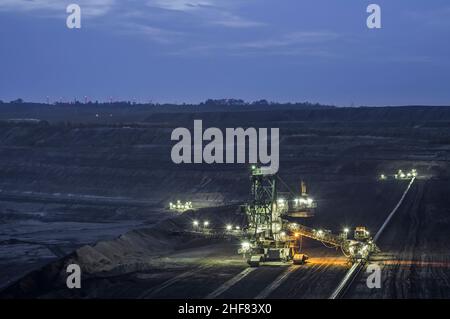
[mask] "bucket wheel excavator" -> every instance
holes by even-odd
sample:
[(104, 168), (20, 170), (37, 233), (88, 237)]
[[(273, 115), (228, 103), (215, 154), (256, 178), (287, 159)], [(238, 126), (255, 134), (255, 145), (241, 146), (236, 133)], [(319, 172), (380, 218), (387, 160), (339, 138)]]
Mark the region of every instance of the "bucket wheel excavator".
[[(317, 203), (307, 194), (306, 185), (302, 180), (300, 196), (295, 195), (278, 175), (268, 173), (263, 167), (251, 166), (251, 197), (247, 204), (241, 207), (247, 217), (247, 225), (239, 253), (245, 257), (250, 266), (256, 267), (265, 262), (275, 261), (290, 262), (297, 264), (304, 264), (309, 257), (301, 251), (301, 239), (305, 237), (322, 242), (325, 246), (340, 248), (344, 255), (352, 261), (367, 259), (370, 254), (377, 250), (367, 230), (363, 227), (356, 228), (353, 240), (348, 239), (349, 230), (344, 230), (340, 235), (335, 235), (328, 231), (308, 227), (296, 222), (299, 218), (313, 217)], [(289, 190), (289, 195), (284, 198), (278, 190), (279, 183)]]

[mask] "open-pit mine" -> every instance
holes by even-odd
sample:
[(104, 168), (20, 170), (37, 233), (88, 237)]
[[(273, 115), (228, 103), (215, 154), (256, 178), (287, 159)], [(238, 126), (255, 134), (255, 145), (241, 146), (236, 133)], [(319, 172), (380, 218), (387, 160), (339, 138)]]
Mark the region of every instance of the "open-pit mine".
[[(232, 299), (401, 298), (450, 298), (450, 196), (450, 109), (443, 107), (383, 107), (339, 108), (310, 105), (260, 106), (219, 106), (77, 105), (24, 105), (2, 105), (0, 118), (0, 298)], [(171, 158), (173, 130), (179, 127), (191, 128), (198, 118), (206, 126), (224, 130), (230, 127), (279, 128), (279, 172), (268, 171), (259, 163), (214, 164), (200, 163), (174, 163)], [(67, 286), (69, 265), (78, 265), (81, 271), (81, 287), (72, 289)]]

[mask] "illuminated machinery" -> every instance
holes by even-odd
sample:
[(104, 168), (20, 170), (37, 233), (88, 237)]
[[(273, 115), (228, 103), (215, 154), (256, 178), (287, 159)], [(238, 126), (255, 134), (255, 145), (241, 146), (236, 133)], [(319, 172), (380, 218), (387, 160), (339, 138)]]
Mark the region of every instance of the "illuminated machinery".
[(291, 217), (297, 218), (310, 217), (314, 217), (314, 210), (317, 206), (316, 202), (312, 198), (308, 196), (305, 182), (301, 180), (301, 195), (295, 198), (287, 204), (290, 205), (284, 215)]
[(278, 182), (281, 182), (287, 186), (278, 176), (267, 172), (264, 168), (253, 166), (251, 172), (251, 199), (243, 208), (247, 216), (248, 224), (246, 230), (246, 240), (243, 241), (240, 251), (248, 260), (249, 264), (253, 266), (258, 266), (261, 262), (268, 261), (287, 261), (291, 260), (295, 257), (298, 261), (299, 240), (293, 236), (289, 235), (289, 223), (285, 217), (308, 217), (313, 215), (313, 210), (316, 206), (315, 202), (306, 194), (306, 186), (302, 182), (302, 192), (300, 197), (293, 199), (278, 198)]
[(175, 204), (171, 202), (169, 204), (169, 209), (173, 211), (182, 212), (184, 212), (193, 208), (192, 203), (193, 202), (187, 202), (183, 203), (179, 200), (177, 200), (177, 202)]
[(417, 171), (416, 169), (412, 169), (412, 170), (406, 173), (402, 170), (400, 169), (394, 176), (395, 179), (408, 180), (417, 177)]
[(399, 169), (396, 174), (392, 175), (388, 175), (382, 174), (378, 177), (379, 180), (384, 181), (389, 179), (392, 177), (397, 180), (409, 180), (418, 176), (418, 173), (416, 169), (411, 169), (410, 171), (406, 172), (401, 169)]
[(342, 253), (352, 262), (368, 259), (369, 255), (380, 250), (373, 241), (368, 230), (364, 227), (356, 227), (354, 233), (353, 239), (348, 238), (350, 229), (346, 228), (338, 235), (333, 234), (329, 231), (319, 229), (315, 229), (293, 223), (292, 222), (289, 226), (294, 237), (298, 238), (302, 236), (322, 242), (326, 248), (336, 248), (341, 249)]
[(306, 188), (302, 182), (302, 196), (293, 200), (278, 198), (278, 182), (284, 183), (278, 176), (265, 172), (264, 168), (252, 167), (251, 176), (251, 198), (247, 204), (242, 207), (247, 217), (247, 226), (245, 230), (245, 238), (242, 242), (239, 251), (247, 260), (250, 266), (254, 267), (259, 266), (262, 262), (275, 261), (291, 261), (295, 264), (303, 264), (309, 257), (300, 251), (301, 239), (305, 237), (319, 241), (329, 248), (340, 248), (344, 255), (348, 257), (351, 261), (367, 259), (369, 255), (377, 249), (365, 227), (358, 227), (355, 231), (353, 240), (348, 239), (349, 230), (345, 229), (341, 234), (335, 235), (328, 231), (313, 229), (292, 221), (292, 216), (299, 217), (311, 216), (316, 204), (306, 193)]

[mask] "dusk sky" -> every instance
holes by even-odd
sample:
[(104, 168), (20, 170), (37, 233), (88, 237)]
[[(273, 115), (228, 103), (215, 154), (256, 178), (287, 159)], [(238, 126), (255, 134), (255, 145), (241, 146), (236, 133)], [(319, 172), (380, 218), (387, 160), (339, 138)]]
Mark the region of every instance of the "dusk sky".
[[(450, 105), (450, 2), (446, 0), (247, 0), (51, 0), (0, 0), (0, 100), (7, 101), (20, 97), (28, 101), (45, 101), (47, 96), (52, 100), (83, 100), (86, 95), (92, 100), (104, 101), (110, 99), (164, 102), (198, 102), (210, 98), (239, 98), (247, 100), (266, 99), (274, 101), (306, 101), (335, 104), (340, 106), (359, 105), (396, 105), (409, 104)], [(80, 4), (82, 11), (82, 29), (68, 29), (66, 25), (66, 6), (71, 3)], [(382, 30), (368, 30), (366, 8), (373, 2), (382, 7)]]

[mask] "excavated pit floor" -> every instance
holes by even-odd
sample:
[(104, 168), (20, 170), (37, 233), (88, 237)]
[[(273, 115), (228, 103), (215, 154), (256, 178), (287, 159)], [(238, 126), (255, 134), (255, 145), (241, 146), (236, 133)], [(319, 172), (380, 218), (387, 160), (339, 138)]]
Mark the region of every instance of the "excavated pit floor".
[[(316, 216), (304, 223), (338, 232), (344, 227), (367, 226), (374, 234), (403, 193), (406, 183), (397, 181), (378, 182), (375, 178), (380, 174), (416, 168), (422, 176), (380, 241), (381, 254), (374, 259), (382, 264), (383, 289), (367, 290), (363, 273), (345, 297), (366, 298), (449, 297), (448, 271), (450, 163), (450, 112), (444, 108), (417, 107), (393, 109), (383, 108), (320, 110), (274, 110), (259, 108), (217, 110), (205, 112), (197, 108), (190, 111), (159, 108), (155, 111), (144, 108), (113, 110), (115, 120), (96, 120), (95, 115), (100, 110), (33, 106), (31, 112), (23, 106), (0, 110), (0, 287), (0, 297), (153, 298), (204, 298), (247, 269), (246, 263), (235, 253), (240, 242), (190, 238), (174, 233), (192, 226), (193, 219), (207, 220), (218, 228), (228, 224), (243, 225), (238, 205), (248, 199), (249, 187), (248, 169), (245, 165), (217, 166), (200, 165), (176, 166), (170, 160), (170, 133), (174, 127), (191, 127), (194, 119), (201, 118), (209, 127), (280, 127), (280, 175), (297, 193), (301, 178), (307, 181), (309, 193), (319, 202)], [(340, 253), (305, 239), (304, 249), (312, 258), (306, 266), (273, 265), (253, 270), (217, 297), (222, 298), (253, 298), (263, 295), (273, 298), (326, 298), (348, 268)], [(76, 291), (65, 289), (65, 266), (71, 262), (79, 262), (83, 269), (83, 289)], [(166, 211), (169, 201), (193, 201), (197, 210), (180, 216)], [(2, 121), (11, 118), (39, 118), (48, 122), (26, 123)]]

